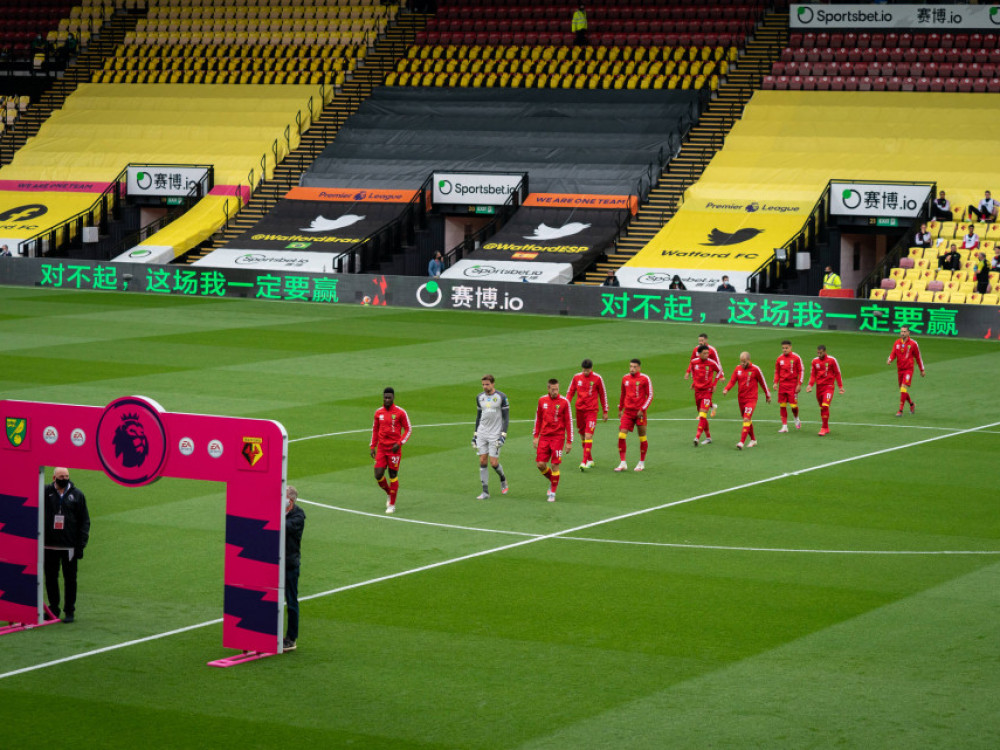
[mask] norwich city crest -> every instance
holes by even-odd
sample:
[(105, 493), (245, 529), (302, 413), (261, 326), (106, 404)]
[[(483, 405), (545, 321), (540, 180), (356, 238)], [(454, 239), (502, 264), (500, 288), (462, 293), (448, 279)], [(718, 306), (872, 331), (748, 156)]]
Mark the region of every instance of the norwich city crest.
[(13, 447), (20, 447), (24, 441), (27, 433), (26, 427), (27, 423), (26, 418), (6, 417), (6, 433), (8, 441)]

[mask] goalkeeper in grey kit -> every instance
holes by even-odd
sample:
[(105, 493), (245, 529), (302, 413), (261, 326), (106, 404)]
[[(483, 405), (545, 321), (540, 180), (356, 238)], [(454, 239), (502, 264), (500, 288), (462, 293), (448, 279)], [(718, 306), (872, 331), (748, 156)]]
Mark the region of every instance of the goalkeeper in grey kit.
[(509, 424), (509, 402), (505, 394), (496, 390), (494, 386), (495, 380), (493, 375), (487, 374), (482, 377), (482, 392), (477, 395), (477, 413), (475, 433), (472, 442), (478, 453), (480, 462), (480, 478), (483, 492), (476, 498), (482, 500), (489, 499), (489, 465), (493, 468), (500, 478), (502, 495), (509, 491), (505, 474), (499, 462), (500, 449), (505, 441)]

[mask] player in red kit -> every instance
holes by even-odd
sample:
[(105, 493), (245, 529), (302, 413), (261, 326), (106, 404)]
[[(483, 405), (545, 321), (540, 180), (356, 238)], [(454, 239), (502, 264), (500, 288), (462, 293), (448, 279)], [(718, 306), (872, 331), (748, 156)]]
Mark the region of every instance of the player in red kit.
[(840, 394), (844, 393), (841, 372), (837, 360), (833, 357), (828, 355), (825, 346), (821, 345), (817, 347), (817, 357), (812, 360), (810, 379), (805, 391), (810, 392), (815, 384), (816, 388), (816, 396), (819, 404), (822, 423), (819, 436), (829, 435), (829, 418), (830, 406), (834, 393), (834, 385), (839, 386)]
[(630, 361), (629, 370), (622, 380), (619, 404), (619, 415), (620, 421), (618, 445), (621, 461), (614, 471), (619, 472), (627, 470), (626, 455), (626, 435), (635, 428), (639, 437), (640, 459), (634, 470), (638, 472), (644, 470), (644, 461), (647, 451), (647, 410), (653, 399), (653, 388), (650, 378), (641, 372), (641, 361), (635, 358)]
[(550, 482), (550, 488), (547, 493), (547, 500), (554, 503), (560, 476), (559, 469), (563, 456), (569, 452), (572, 442), (572, 431), (571, 406), (568, 400), (559, 394), (559, 384), (557, 379), (553, 378), (548, 381), (547, 394), (541, 397), (538, 403), (533, 431), (533, 443), (536, 450), (536, 464), (539, 470)]
[(699, 440), (704, 434), (704, 438), (700, 444), (704, 445), (712, 443), (708, 421), (709, 413), (714, 414), (713, 394), (716, 384), (724, 378), (724, 373), (719, 363), (711, 358), (710, 349), (707, 344), (701, 344), (696, 350), (696, 355), (692, 360), (688, 369), (692, 377), (692, 383), (691, 387), (695, 392), (695, 401), (699, 419), (696, 434), (693, 443), (696, 448), (699, 444)]
[(900, 330), (900, 338), (896, 340), (887, 362), (889, 365), (895, 360), (897, 365), (898, 381), (900, 392), (900, 404), (896, 416), (902, 417), (904, 406), (909, 402), (911, 414), (915, 412), (915, 404), (909, 394), (915, 364), (919, 367), (921, 376), (925, 377), (925, 369), (917, 342), (909, 337), (909, 328), (904, 326)]
[[(375, 459), (374, 474), (376, 481), (388, 496), (386, 514), (394, 514), (398, 488), (397, 474), (400, 466), (402, 445), (406, 443), (412, 432), (408, 416), (402, 408), (394, 404), (394, 388), (386, 387), (383, 393), (383, 406), (375, 411), (370, 450), (371, 457)], [(387, 467), (389, 479), (384, 478)]]
[(738, 387), (738, 402), (743, 418), (742, 430), (740, 439), (736, 446), (741, 451), (745, 446), (751, 448), (757, 445), (752, 421), (752, 417), (758, 401), (759, 388), (763, 388), (767, 403), (771, 402), (771, 395), (762, 372), (757, 365), (752, 364), (749, 352), (741, 352), (740, 357), (740, 362), (723, 391), (723, 396), (734, 387)]
[(593, 435), (596, 429), (598, 406), (603, 410), (603, 422), (608, 420), (608, 402), (606, 388), (602, 377), (593, 370), (593, 362), (589, 359), (584, 359), (581, 364), (582, 371), (574, 375), (566, 397), (571, 403), (576, 396), (576, 427), (581, 436), (583, 455), (579, 469), (584, 470), (594, 467), (592, 452)]
[(782, 425), (778, 433), (788, 433), (788, 407), (792, 412), (796, 429), (801, 429), (801, 422), (799, 418), (798, 397), (804, 377), (804, 365), (800, 356), (792, 350), (792, 345), (789, 340), (785, 340), (780, 343), (782, 352), (776, 361), (772, 387), (777, 393)]

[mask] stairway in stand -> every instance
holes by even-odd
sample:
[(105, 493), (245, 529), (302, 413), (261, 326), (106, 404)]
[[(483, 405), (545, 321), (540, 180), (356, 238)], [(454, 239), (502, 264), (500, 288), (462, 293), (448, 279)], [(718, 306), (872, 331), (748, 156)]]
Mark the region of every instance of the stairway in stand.
[(586, 273), (583, 283), (592, 285), (601, 284), (609, 269), (617, 269), (628, 261), (651, 240), (675, 213), (685, 190), (699, 178), (714, 154), (722, 148), (726, 136), (742, 115), (744, 107), (786, 45), (788, 36), (788, 12), (767, 14), (740, 58), (736, 69), (729, 72), (726, 82), (719, 88), (717, 97), (712, 100), (688, 135), (678, 156), (671, 161), (661, 175), (658, 185), (653, 189), (617, 245), (617, 252), (610, 253), (606, 262), (599, 263)]
[(413, 43), (417, 33), (425, 27), (429, 16), (425, 14), (405, 13), (399, 16), (396, 23), (388, 28), (383, 38), (379, 39), (364, 59), (364, 63), (343, 86), (308, 130), (302, 135), (300, 143), (275, 169), (273, 177), (258, 186), (250, 200), (229, 223), (206, 243), (181, 256), (179, 262), (191, 263), (222, 247), (252, 227), (292, 188), (298, 185), (300, 176), (334, 139), (347, 118), (355, 112), (376, 86), (381, 85), (387, 73), (393, 69)]

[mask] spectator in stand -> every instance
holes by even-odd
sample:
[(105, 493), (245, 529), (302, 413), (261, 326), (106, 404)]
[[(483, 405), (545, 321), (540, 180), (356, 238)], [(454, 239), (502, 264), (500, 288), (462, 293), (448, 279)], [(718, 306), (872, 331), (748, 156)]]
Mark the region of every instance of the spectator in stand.
[(670, 284), (668, 288), (672, 290), (686, 290), (686, 287), (679, 276), (675, 274), (672, 279)]
[(991, 271), (1000, 271), (1000, 248), (997, 248), (992, 262)]
[(584, 4), (580, 3), (578, 8), (573, 14), (571, 22), (571, 30), (575, 37), (574, 46), (586, 46), (588, 42), (587, 38), (588, 22)]
[(983, 198), (979, 203), (978, 207), (969, 206), (969, 214), (975, 216), (977, 220), (985, 222), (991, 222), (996, 220), (998, 211), (998, 202), (991, 197), (991, 193), (987, 189)]
[(931, 247), (932, 243), (931, 235), (927, 228), (926, 223), (922, 223), (919, 230), (916, 233), (914, 237), (913, 247), (926, 248)]
[(428, 275), (433, 278), (439, 278), (444, 269), (444, 259), (442, 253), (438, 251), (429, 263), (428, 270)]
[(620, 283), (615, 274), (614, 269), (608, 269), (606, 278), (602, 281), (602, 286), (613, 287), (619, 287)]
[(963, 238), (963, 249), (968, 250), (975, 250), (979, 248), (979, 237), (975, 230), (973, 223), (970, 221), (968, 228), (968, 233)]
[(975, 272), (977, 284), (977, 293), (981, 295), (988, 293), (989, 287), (989, 282), (990, 264), (983, 252), (976, 253)]
[(949, 221), (953, 221), (953, 214), (950, 202), (946, 197), (945, 191), (941, 190), (938, 197), (933, 200), (931, 206), (931, 218), (936, 220)]
[(946, 251), (942, 254), (938, 255), (938, 268), (945, 270), (960, 270), (961, 266), (961, 255), (957, 248), (956, 243), (952, 242)]
[(842, 283), (841, 278), (833, 269), (829, 264), (825, 269), (823, 280), (823, 289), (838, 290), (842, 288)]
[(728, 275), (724, 275), (722, 278), (722, 282), (717, 288), (717, 292), (735, 293), (736, 289), (730, 284)]
[(0, 257), (13, 257), (11, 252), (6, 244), (0, 246)]

